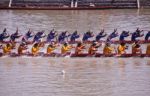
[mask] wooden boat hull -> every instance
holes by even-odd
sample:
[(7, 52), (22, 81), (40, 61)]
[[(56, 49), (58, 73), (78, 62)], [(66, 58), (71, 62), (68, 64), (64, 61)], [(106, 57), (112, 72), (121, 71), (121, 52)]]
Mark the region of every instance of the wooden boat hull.
[[(122, 42), (124, 42), (124, 43), (131, 44), (134, 43), (134, 41), (126, 40), (125, 41), (112, 40), (112, 41), (110, 41), (112, 44), (118, 44)], [(139, 40), (139, 42), (140, 44), (147, 44), (147, 43), (150, 43), (150, 40), (146, 41), (145, 40)], [(81, 41), (68, 41), (69, 44), (75, 44)], [(10, 41), (3, 41), (3, 42), (0, 42), (0, 43), (2, 43), (2, 44), (11, 43)], [(89, 44), (92, 43), (92, 41), (85, 41), (83, 43)], [(27, 44), (33, 44), (33, 42), (32, 41), (28, 41)], [(105, 43), (106, 41), (98, 41), (99, 43)], [(43, 43), (50, 43), (50, 42), (43, 41)], [(21, 43), (20, 41), (16, 41), (15, 43)], [(56, 42), (56, 43), (59, 43), (59, 42)], [(64, 42), (61, 42), (61, 43), (64, 43)], [(54, 42), (55, 42), (55, 41)]]
[[(150, 55), (144, 54), (128, 54), (118, 55), (114, 54), (106, 55), (99, 53), (92, 55), (86, 54), (88, 53), (82, 54), (77, 54), (79, 55), (75, 54), (69, 54), (71, 53), (64, 54), (54, 53), (50, 54), (46, 54), (42, 52), (41, 52), (35, 56), (33, 54), (29, 53), (27, 53), (20, 55), (16, 53), (12, 53), (8, 55), (6, 55), (6, 56), (13, 57), (27, 56), (28, 57), (40, 57), (38, 56), (43, 57), (117, 57), (115, 58), (119, 57), (117, 58), (121, 57), (125, 58), (132, 57), (150, 57)], [(5, 55), (4, 56), (1, 52), (0, 54), (0, 57), (5, 56)]]

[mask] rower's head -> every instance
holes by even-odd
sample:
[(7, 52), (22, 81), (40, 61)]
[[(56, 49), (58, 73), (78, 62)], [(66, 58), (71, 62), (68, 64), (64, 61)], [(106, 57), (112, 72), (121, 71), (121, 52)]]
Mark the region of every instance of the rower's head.
[(75, 30), (74, 34), (77, 34), (77, 30)]
[(101, 32), (104, 33), (104, 29), (102, 29)]
[(139, 27), (137, 27), (136, 32), (139, 32), (140, 31)]
[(106, 46), (110, 46), (112, 44), (108, 42), (107, 41)]
[(120, 44), (121, 46), (125, 46), (127, 44), (125, 42), (121, 42)]
[(49, 44), (48, 47), (53, 47), (53, 44)]
[(68, 46), (68, 43), (66, 42), (65, 41), (64, 46)]
[(7, 30), (8, 29), (4, 28), (3, 32), (6, 32)]
[(37, 47), (39, 46), (39, 43), (36, 43), (32, 46)]
[(11, 47), (11, 45), (12, 44), (8, 43), (7, 42), (6, 47)]
[(78, 42), (77, 47), (79, 47), (83, 44), (81, 42)]
[(140, 44), (136, 44), (135, 47), (136, 48), (140, 48)]
[(27, 43), (23, 42), (19, 45), (21, 46), (25, 46), (26, 44)]

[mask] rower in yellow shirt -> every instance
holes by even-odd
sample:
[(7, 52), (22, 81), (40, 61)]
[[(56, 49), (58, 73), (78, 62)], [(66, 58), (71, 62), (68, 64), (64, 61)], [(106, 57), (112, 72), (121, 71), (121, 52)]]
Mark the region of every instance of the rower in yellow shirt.
[(61, 54), (65, 54), (70, 53), (70, 52), (73, 47), (67, 43), (64, 43), (61, 49)]
[(31, 50), (33, 55), (35, 56), (38, 55), (39, 50), (40, 48), (38, 43), (35, 43), (32, 48), (32, 50)]
[(3, 53), (6, 54), (7, 54), (11, 53), (12, 47), (13, 46), (9, 43), (7, 44), (3, 47)]
[(118, 48), (118, 53), (119, 55), (126, 54), (126, 51), (125, 51), (127, 48), (126, 44), (122, 42), (118, 47), (117, 50)]
[(54, 50), (55, 50), (57, 45), (53, 43), (52, 43), (48, 45), (47, 50), (47, 54), (52, 54)]
[(109, 55), (113, 54), (114, 48), (110, 46), (112, 45), (110, 43), (106, 43), (106, 44), (103, 50), (103, 54), (105, 55)]
[(147, 47), (146, 51), (146, 55), (150, 55), (150, 44), (148, 44)]

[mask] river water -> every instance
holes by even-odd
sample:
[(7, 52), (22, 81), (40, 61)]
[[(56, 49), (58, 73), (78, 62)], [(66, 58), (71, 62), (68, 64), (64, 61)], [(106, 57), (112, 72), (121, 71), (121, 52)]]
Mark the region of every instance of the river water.
[[(18, 57), (14, 58), (8, 57), (0, 57), (0, 96), (149, 96), (150, 92), (150, 62), (149, 58), (118, 58), (114, 57), (102, 58), (68, 58), (53, 58), (31, 57)], [(114, 28), (118, 28), (119, 33), (123, 30), (128, 30), (132, 32), (138, 27), (144, 30), (150, 30), (150, 9), (143, 9), (139, 10), (133, 9), (125, 9), (123, 10), (95, 10), (69, 11), (59, 10), (61, 11), (36, 10), (32, 11), (26, 10), (0, 10), (0, 28), (1, 32), (6, 26), (8, 28), (8, 32), (11, 33), (15, 32), (17, 26), (22, 34), (28, 31), (29, 27), (30, 28), (35, 31), (46, 30), (46, 32), (54, 28), (59, 32), (67, 30), (70, 32), (77, 30), (81, 33), (83, 33), (89, 30), (93, 31), (95, 34), (104, 28), (108, 33), (112, 32)]]

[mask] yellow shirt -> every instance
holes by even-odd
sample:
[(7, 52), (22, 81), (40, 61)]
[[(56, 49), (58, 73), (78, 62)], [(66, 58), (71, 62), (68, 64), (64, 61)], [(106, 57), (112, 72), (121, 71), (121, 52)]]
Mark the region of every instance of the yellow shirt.
[(105, 46), (103, 50), (103, 54), (107, 55), (112, 54), (112, 53), (114, 49), (112, 47), (106, 46)]
[(125, 52), (126, 46), (119, 45), (118, 48), (118, 54), (124, 54)]
[(62, 46), (61, 50), (61, 54), (64, 54), (71, 50), (71, 46), (67, 45), (69, 46)]
[(32, 47), (32, 51), (31, 49), (33, 55), (36, 55), (38, 53), (39, 49), (39, 47)]
[(4, 48), (3, 46), (3, 53), (10, 53), (11, 51), (11, 47), (9, 47), (5, 46)]
[(55, 47), (47, 47), (47, 53), (50, 54), (55, 50)]
[(147, 45), (146, 54), (149, 55), (150, 55), (150, 44)]

